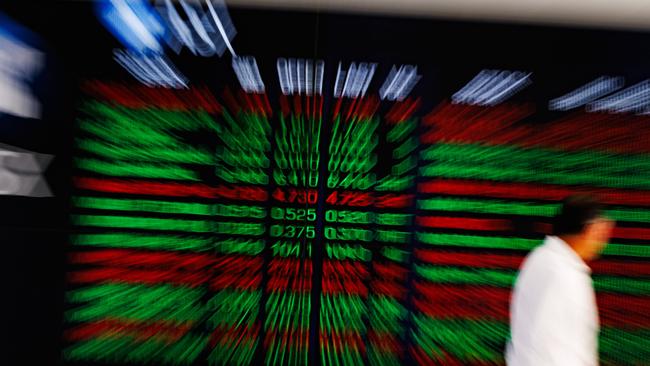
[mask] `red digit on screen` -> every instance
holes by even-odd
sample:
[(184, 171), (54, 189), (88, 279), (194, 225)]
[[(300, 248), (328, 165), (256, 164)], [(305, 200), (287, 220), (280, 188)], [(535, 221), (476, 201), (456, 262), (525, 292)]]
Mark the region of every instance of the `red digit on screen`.
[(338, 195), (336, 191), (334, 192), (333, 192), (327, 197), (326, 202), (327, 203), (332, 205), (336, 205), (337, 203), (337, 201)]
[(272, 197), (276, 200), (282, 202), (286, 202), (286, 197), (284, 191), (279, 188), (275, 188), (277, 189), (273, 192)]

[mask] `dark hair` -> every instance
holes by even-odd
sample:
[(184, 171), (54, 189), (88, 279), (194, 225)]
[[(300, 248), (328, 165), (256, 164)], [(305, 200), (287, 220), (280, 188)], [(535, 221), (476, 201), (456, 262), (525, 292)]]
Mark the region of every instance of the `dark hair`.
[(568, 197), (563, 200), (562, 205), (554, 220), (553, 229), (554, 235), (560, 236), (563, 235), (577, 234), (583, 231), (588, 222), (602, 215), (604, 206), (595, 196), (587, 194), (576, 194)]

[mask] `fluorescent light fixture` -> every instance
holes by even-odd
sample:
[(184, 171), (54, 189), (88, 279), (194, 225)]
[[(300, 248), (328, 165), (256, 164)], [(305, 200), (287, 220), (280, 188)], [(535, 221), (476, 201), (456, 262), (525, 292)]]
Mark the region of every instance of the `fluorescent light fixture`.
[(602, 76), (562, 96), (549, 101), (549, 110), (558, 111), (565, 111), (579, 107), (618, 90), (622, 88), (624, 84), (624, 78), (620, 77), (614, 77)]
[(380, 98), (383, 100), (396, 101), (401, 101), (405, 99), (422, 76), (417, 74), (417, 67), (412, 65), (402, 65), (398, 70), (394, 64), (379, 91)]
[(206, 0), (207, 10), (203, 7), (199, 1), (191, 1), (179, 0), (180, 8), (186, 16), (182, 17), (172, 0), (157, 0), (157, 9), (160, 15), (165, 21), (169, 31), (165, 38), (168, 44), (175, 52), (179, 53), (183, 46), (187, 47), (193, 54), (208, 57), (215, 54), (222, 56), (227, 48), (233, 56), (237, 56), (230, 42), (234, 38), (236, 31), (223, 1)]
[(634, 112), (638, 113), (646, 111), (650, 103), (650, 80), (645, 80), (611, 95), (588, 104), (587, 109), (588, 112), (598, 112), (619, 113)]
[(489, 106), (495, 105), (506, 100), (527, 86), (531, 83), (530, 78), (531, 73), (527, 73), (516, 71), (482, 70), (467, 84), (460, 90), (452, 96), (452, 102), (457, 104), (461, 103), (474, 105)]
[(354, 98), (364, 97), (375, 72), (377, 64), (375, 63), (365, 63), (367, 62), (358, 63), (352, 62), (347, 70), (342, 68), (342, 63), (339, 62), (335, 84), (334, 93), (334, 97), (339, 98), (343, 97)]
[(322, 95), (324, 67), (324, 60), (297, 59), (291, 58), (287, 59), (283, 58), (279, 58), (276, 63), (281, 90), (284, 95)]
[[(206, 0), (210, 13), (220, 33), (225, 44), (231, 53), (232, 57), (237, 56), (230, 42), (229, 36), (227, 33), (223, 23), (215, 10), (210, 0)], [(226, 24), (230, 25), (229, 29), (234, 33), (234, 28), (228, 16)], [(225, 13), (225, 3), (222, 8)]]
[(165, 29), (160, 19), (154, 10), (147, 2), (140, 0), (111, 0), (97, 2), (97, 12), (99, 18), (105, 26), (126, 48), (143, 53), (150, 52), (162, 53), (163, 50), (159, 40), (163, 38)]
[(187, 80), (173, 65), (164, 55), (159, 55), (153, 54), (147, 55), (134, 52), (127, 50), (114, 50), (114, 59), (132, 75), (139, 81), (150, 87), (181, 88), (187, 88)]
[(265, 89), (265, 86), (262, 80), (257, 63), (255, 58), (251, 56), (244, 56), (242, 57), (233, 57), (232, 64), (233, 68), (243, 90), (248, 93), (264, 93)]

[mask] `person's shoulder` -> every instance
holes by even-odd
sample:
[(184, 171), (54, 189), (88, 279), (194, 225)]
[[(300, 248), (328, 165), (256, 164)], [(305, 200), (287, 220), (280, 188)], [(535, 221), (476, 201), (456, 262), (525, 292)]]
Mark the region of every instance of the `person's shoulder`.
[(540, 245), (534, 249), (527, 255), (522, 263), (520, 268), (521, 276), (538, 278), (536, 281), (550, 283), (560, 281), (566, 276), (565, 269), (560, 260), (554, 252), (544, 245)]
[(522, 268), (528, 267), (539, 266), (544, 266), (548, 262), (552, 260), (553, 254), (543, 243), (532, 250), (532, 251), (527, 254), (522, 263)]
[(541, 277), (540, 281), (546, 283), (549, 287), (559, 291), (571, 291), (584, 285), (586, 279), (590, 279), (589, 275), (577, 269), (575, 265), (567, 260), (559, 253), (549, 248), (542, 245), (534, 250), (529, 256), (527, 265), (530, 271), (535, 273), (536, 277)]

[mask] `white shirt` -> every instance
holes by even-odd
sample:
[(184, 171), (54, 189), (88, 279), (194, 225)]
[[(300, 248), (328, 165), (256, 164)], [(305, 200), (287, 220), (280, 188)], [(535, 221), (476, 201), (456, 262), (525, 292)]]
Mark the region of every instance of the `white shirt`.
[(506, 362), (508, 366), (598, 366), (598, 343), (599, 321), (590, 269), (574, 251), (563, 240), (553, 236), (548, 236), (543, 243), (529, 254), (523, 263), (514, 288), (511, 306), (511, 339), (506, 352)]

